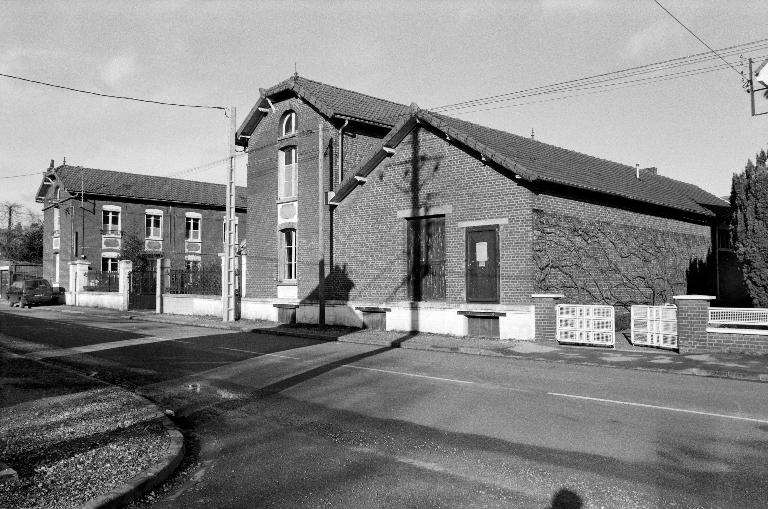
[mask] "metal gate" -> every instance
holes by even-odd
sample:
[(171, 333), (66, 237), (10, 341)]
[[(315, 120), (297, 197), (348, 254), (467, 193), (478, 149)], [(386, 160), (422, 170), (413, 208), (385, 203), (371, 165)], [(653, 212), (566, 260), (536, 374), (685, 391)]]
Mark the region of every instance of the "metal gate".
[(129, 309), (155, 309), (156, 305), (156, 274), (155, 270), (142, 270), (140, 271), (131, 271), (130, 276), (129, 305)]
[(615, 347), (615, 332), (614, 307), (605, 305), (579, 305), (561, 304), (556, 306), (556, 335), (558, 342), (563, 343), (582, 344)]
[(677, 307), (673, 305), (656, 306), (634, 305), (631, 308), (631, 343), (636, 346), (649, 346), (674, 349), (678, 349), (677, 326)]

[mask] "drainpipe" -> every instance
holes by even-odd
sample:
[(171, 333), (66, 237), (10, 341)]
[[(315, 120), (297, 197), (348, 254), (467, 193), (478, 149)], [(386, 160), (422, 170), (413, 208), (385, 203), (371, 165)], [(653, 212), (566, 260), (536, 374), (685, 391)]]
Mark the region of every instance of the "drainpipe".
[(339, 175), (337, 186), (340, 185), (343, 179), (343, 131), (347, 126), (350, 120), (346, 119), (344, 124), (339, 130), (339, 134), (338, 165), (339, 171), (338, 175)]

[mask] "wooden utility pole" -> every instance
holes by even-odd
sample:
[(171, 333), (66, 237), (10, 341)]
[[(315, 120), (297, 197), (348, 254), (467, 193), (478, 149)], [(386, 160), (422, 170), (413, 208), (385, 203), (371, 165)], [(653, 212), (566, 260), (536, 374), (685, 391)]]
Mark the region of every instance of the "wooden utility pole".
[(230, 106), (229, 111), (228, 147), (229, 153), (229, 163), (227, 171), (226, 190), (225, 244), (226, 244), (222, 286), (222, 316), (224, 322), (230, 322), (235, 320), (235, 291), (236, 287), (235, 264), (236, 249), (234, 236), (235, 222), (235, 197), (236, 193), (235, 182), (235, 160), (236, 110), (235, 106)]

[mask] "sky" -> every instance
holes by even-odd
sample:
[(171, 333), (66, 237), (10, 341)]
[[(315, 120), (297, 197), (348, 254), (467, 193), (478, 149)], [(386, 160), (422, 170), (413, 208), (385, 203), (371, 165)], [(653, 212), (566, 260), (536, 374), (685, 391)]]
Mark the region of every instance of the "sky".
[[(267, 88), (297, 73), (307, 78), (426, 109), (705, 52), (706, 48), (651, 0), (363, 1), (170, 1), (148, 2), (0, 0), (0, 73), (102, 93), (181, 103), (237, 107), (238, 126), (259, 97), (259, 88)], [(445, 112), (463, 119), (525, 136), (533, 129), (538, 140), (625, 164), (657, 167), (660, 174), (695, 184), (719, 196), (729, 195), (731, 179), (760, 148), (768, 148), (768, 115), (753, 117), (739, 77), (731, 68), (695, 76), (510, 107)], [(34, 214), (42, 210), (33, 197), (51, 160), (89, 167), (224, 183), (226, 163), (208, 164), (228, 157), (228, 120), (220, 110), (171, 107), (89, 96), (0, 77), (0, 202), (17, 202)], [(714, 49), (767, 38), (768, 1), (660, 0), (662, 4)], [(244, 157), (238, 159), (238, 183), (246, 186)], [(768, 112), (768, 100), (757, 105)]]

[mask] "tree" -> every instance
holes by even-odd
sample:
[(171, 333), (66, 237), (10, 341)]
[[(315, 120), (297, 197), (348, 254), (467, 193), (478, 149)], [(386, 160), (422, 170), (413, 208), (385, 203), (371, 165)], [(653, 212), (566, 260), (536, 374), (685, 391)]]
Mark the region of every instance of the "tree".
[(19, 223), (13, 228), (6, 232), (6, 237), (3, 248), (6, 257), (10, 260), (37, 263), (42, 263), (43, 255), (43, 225), (39, 222), (34, 222), (25, 228)]
[(743, 172), (733, 175), (731, 195), (731, 240), (749, 296), (756, 307), (768, 307), (768, 169), (766, 165), (767, 153), (762, 149), (756, 156), (756, 165), (749, 159)]
[(131, 260), (133, 263), (133, 270), (138, 271), (142, 271), (150, 268), (154, 257), (148, 254), (145, 250), (144, 240), (133, 232), (123, 234), (122, 243), (122, 250), (121, 259)]

